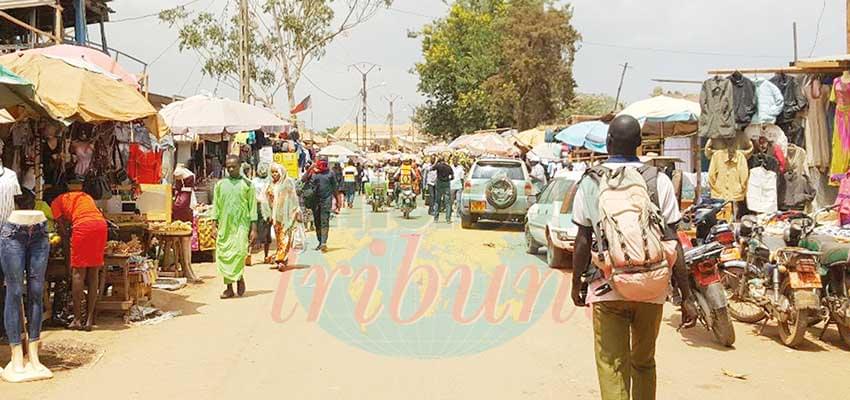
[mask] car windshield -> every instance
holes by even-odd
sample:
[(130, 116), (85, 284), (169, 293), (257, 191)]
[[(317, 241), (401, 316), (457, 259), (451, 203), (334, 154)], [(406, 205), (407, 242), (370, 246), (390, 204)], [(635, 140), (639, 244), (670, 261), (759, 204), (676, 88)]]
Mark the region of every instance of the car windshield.
[(490, 179), (499, 173), (505, 173), (510, 180), (524, 180), (525, 178), (523, 172), (522, 165), (514, 162), (479, 162), (475, 168), (472, 175), (472, 179)]

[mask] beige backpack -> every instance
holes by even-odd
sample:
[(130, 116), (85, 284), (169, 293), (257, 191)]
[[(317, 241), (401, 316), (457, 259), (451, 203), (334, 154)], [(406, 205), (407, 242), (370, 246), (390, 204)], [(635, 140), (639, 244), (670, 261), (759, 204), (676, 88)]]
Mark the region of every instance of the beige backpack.
[(596, 248), (593, 254), (594, 264), (601, 269), (613, 288), (626, 300), (637, 301), (649, 301), (662, 297), (667, 293), (671, 269), (677, 259), (676, 240), (664, 240), (666, 225), (659, 209), (656, 190), (649, 191), (648, 184), (656, 185), (658, 169), (651, 167), (636, 168), (627, 166), (614, 169), (599, 166), (591, 169), (587, 173), (598, 184), (598, 213), (593, 227), (596, 237)]

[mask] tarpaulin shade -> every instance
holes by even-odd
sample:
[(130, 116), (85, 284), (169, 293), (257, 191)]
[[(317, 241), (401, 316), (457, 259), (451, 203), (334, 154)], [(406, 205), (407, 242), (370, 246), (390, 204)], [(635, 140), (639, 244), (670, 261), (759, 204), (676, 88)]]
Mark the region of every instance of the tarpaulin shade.
[(37, 101), (33, 84), (25, 79), (20, 77), (1, 65), (0, 66), (0, 110), (3, 114), (0, 124), (14, 121), (14, 117), (5, 109), (16, 106), (23, 106), (37, 114), (47, 115), (46, 111)]
[(225, 133), (231, 134), (262, 129), (268, 133), (282, 132), (290, 125), (265, 108), (260, 107), (223, 98), (219, 98), (206, 95), (198, 95), (166, 105), (160, 112), (163, 118), (177, 139), (194, 141), (200, 136), (220, 136)]
[(139, 78), (122, 67), (117, 61), (101, 51), (87, 47), (63, 44), (21, 51), (25, 53), (40, 54), (55, 57), (59, 57), (71, 60), (83, 60), (89, 63), (100, 67), (101, 71), (110, 74), (119, 79), (123, 82), (138, 88), (138, 82)]
[(0, 63), (14, 73), (33, 83), (37, 97), (50, 114), (59, 119), (92, 123), (112, 121), (127, 122), (141, 119), (152, 134), (159, 138), (167, 134), (168, 129), (162, 122), (155, 109), (143, 95), (132, 87), (102, 74), (74, 66), (60, 59), (34, 54), (15, 53), (0, 57)]

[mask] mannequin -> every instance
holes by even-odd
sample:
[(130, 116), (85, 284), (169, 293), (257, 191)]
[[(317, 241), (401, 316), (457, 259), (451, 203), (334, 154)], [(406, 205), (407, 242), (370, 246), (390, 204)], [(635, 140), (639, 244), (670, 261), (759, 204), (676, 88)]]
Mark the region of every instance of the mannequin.
[(841, 79), (843, 83), (845, 83), (850, 84), (850, 71), (845, 70), (845, 71), (842, 72)]
[[(10, 338), (11, 360), (2, 372), (2, 377), (5, 381), (13, 383), (53, 378), (52, 372), (41, 363), (39, 357), (41, 322), (41, 313), (32, 310), (42, 310), (41, 295), (49, 250), (46, 226), (46, 218), (43, 212), (30, 210), (16, 210), (11, 212), (2, 230), (5, 238), (0, 240), (0, 251), (4, 251), (4, 269), (6, 273), (7, 291), (11, 289), (9, 285), (15, 278), (22, 287), (26, 276), (29, 293), (26, 306), (33, 307), (29, 314), (34, 316), (32, 321), (26, 321), (20, 296), (13, 301), (9, 301), (10, 297), (7, 293), (6, 315), (16, 315), (21, 325), (7, 321), (7, 334)], [(22, 338), (19, 331), (22, 325), (25, 332)], [(27, 346), (27, 359), (24, 355), (23, 346)], [(15, 344), (11, 344), (13, 336), (18, 339)], [(32, 208), (25, 204), (21, 208)], [(17, 270), (13, 276), (12, 269)], [(27, 340), (34, 336), (33, 341)], [(11, 328), (10, 325), (19, 325)]]

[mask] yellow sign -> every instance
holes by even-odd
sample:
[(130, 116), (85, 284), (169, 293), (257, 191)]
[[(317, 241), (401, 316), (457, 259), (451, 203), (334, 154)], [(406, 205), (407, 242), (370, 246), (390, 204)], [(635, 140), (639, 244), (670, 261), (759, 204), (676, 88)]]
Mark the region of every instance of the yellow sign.
[(274, 162), (284, 167), (286, 171), (288, 177), (295, 179), (299, 178), (298, 163), (298, 153), (274, 153), (273, 158)]

